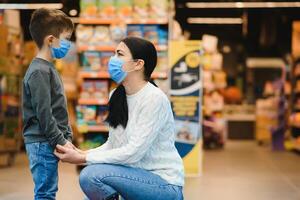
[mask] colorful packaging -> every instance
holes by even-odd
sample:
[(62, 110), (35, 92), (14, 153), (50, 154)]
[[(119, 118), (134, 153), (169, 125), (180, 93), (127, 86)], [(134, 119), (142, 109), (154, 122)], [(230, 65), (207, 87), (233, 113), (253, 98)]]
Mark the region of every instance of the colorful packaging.
[(166, 51), (159, 51), (161, 52), (157, 52), (157, 68), (156, 66), (155, 71), (160, 72), (167, 72), (168, 68), (168, 55)]
[(110, 36), (109, 28), (106, 26), (96, 26), (94, 33), (94, 35), (90, 42), (93, 45), (108, 45), (112, 44)]
[(97, 16), (97, 4), (98, 0), (81, 0), (80, 2), (81, 16), (84, 17), (92, 17), (90, 16), (94, 17)]
[(119, 17), (122, 18), (128, 18), (132, 17), (133, 11), (133, 7), (132, 0), (117, 0), (116, 3), (117, 12)]
[(111, 25), (110, 27), (110, 31), (111, 39), (112, 39), (114, 43), (118, 44), (120, 41), (126, 37), (126, 25)]
[(107, 100), (108, 98), (108, 81), (102, 80), (103, 81), (99, 80), (101, 81), (95, 81), (95, 87), (94, 98), (96, 99)]
[(144, 27), (144, 37), (145, 39), (150, 41), (154, 44), (158, 44), (159, 39), (158, 32), (158, 26), (154, 25), (147, 25), (145, 26)]
[(98, 6), (99, 16), (102, 18), (112, 18), (116, 17), (115, 1), (113, 0), (99, 0)]
[(106, 71), (108, 71), (108, 64), (109, 60), (113, 55), (114, 57), (114, 53), (112, 52), (102, 52), (101, 55), (101, 70)]
[(94, 32), (94, 28), (91, 26), (78, 25), (76, 29), (76, 32), (77, 44), (82, 45), (87, 45), (90, 41), (92, 39)]
[(138, 19), (148, 18), (149, 5), (149, 1), (147, 0), (133, 0), (134, 8), (134, 16), (137, 20)]
[(150, 17), (152, 18), (163, 19), (167, 19), (168, 17), (168, 0), (150, 0), (149, 7), (150, 5)]
[(167, 30), (162, 28), (158, 28), (158, 44), (161, 45), (167, 45), (168, 43), (168, 32)]
[(85, 68), (87, 70), (93, 70), (95, 71), (100, 70), (101, 66), (101, 63), (100, 52), (94, 51), (85, 51), (87, 52), (83, 52), (80, 56), (81, 66)]
[(141, 25), (128, 25), (127, 30), (127, 36), (139, 37), (142, 38), (143, 36), (143, 26)]

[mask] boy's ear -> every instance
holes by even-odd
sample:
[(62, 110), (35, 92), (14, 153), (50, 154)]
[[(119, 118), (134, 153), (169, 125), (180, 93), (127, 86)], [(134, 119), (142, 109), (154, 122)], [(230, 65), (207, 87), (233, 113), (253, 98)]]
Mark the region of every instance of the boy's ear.
[(49, 35), (45, 37), (44, 43), (48, 45), (52, 45), (52, 44), (54, 41), (54, 36), (53, 35)]

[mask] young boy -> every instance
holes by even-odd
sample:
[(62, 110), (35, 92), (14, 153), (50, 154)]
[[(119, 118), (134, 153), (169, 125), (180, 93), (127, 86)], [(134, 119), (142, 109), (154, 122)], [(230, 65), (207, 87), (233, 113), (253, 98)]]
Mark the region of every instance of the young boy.
[(58, 73), (53, 64), (53, 60), (64, 57), (67, 53), (70, 47), (70, 41), (68, 41), (71, 36), (73, 29), (73, 23), (62, 11), (45, 9), (42, 8), (35, 11), (32, 16), (29, 29), (32, 37), (38, 47), (38, 54), (32, 61), (25, 75), (23, 82), (23, 121), (24, 125), (23, 130), (25, 145), (30, 164), (30, 168), (35, 186), (34, 191), (34, 200), (45, 199), (55, 199), (56, 193), (58, 189), (58, 159), (53, 153), (57, 144), (63, 145), (69, 148), (73, 148), (72, 142), (72, 132), (68, 120), (67, 105), (62, 82)]

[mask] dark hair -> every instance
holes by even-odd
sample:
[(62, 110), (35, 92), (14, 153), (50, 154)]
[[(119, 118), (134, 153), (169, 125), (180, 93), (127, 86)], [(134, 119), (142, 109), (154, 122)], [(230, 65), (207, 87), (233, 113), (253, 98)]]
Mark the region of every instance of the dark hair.
[(41, 8), (33, 12), (30, 23), (29, 28), (32, 39), (34, 40), (38, 47), (38, 48), (42, 48), (44, 39), (47, 35), (52, 35), (58, 38), (60, 34), (64, 32), (65, 31), (72, 31), (74, 28), (73, 22), (71, 20), (65, 13), (59, 10)]
[[(132, 55), (133, 59), (140, 59), (144, 60), (144, 80), (149, 81), (156, 86), (156, 84), (151, 81), (151, 75), (155, 68), (157, 63), (157, 52), (155, 46), (150, 42), (146, 40), (140, 38), (134, 37), (127, 37), (121, 41), (128, 47)], [(119, 124), (126, 128), (128, 120), (128, 108), (126, 96), (126, 92), (124, 87), (121, 83), (116, 89), (110, 99), (109, 104), (109, 114), (106, 120), (110, 126), (116, 128)]]

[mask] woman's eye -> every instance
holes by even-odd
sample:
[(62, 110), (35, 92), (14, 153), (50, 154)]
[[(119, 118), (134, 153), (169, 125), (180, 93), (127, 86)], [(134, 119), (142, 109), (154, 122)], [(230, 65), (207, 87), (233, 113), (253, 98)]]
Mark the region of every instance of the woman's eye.
[(116, 54), (119, 56), (123, 56), (123, 54), (119, 53)]

